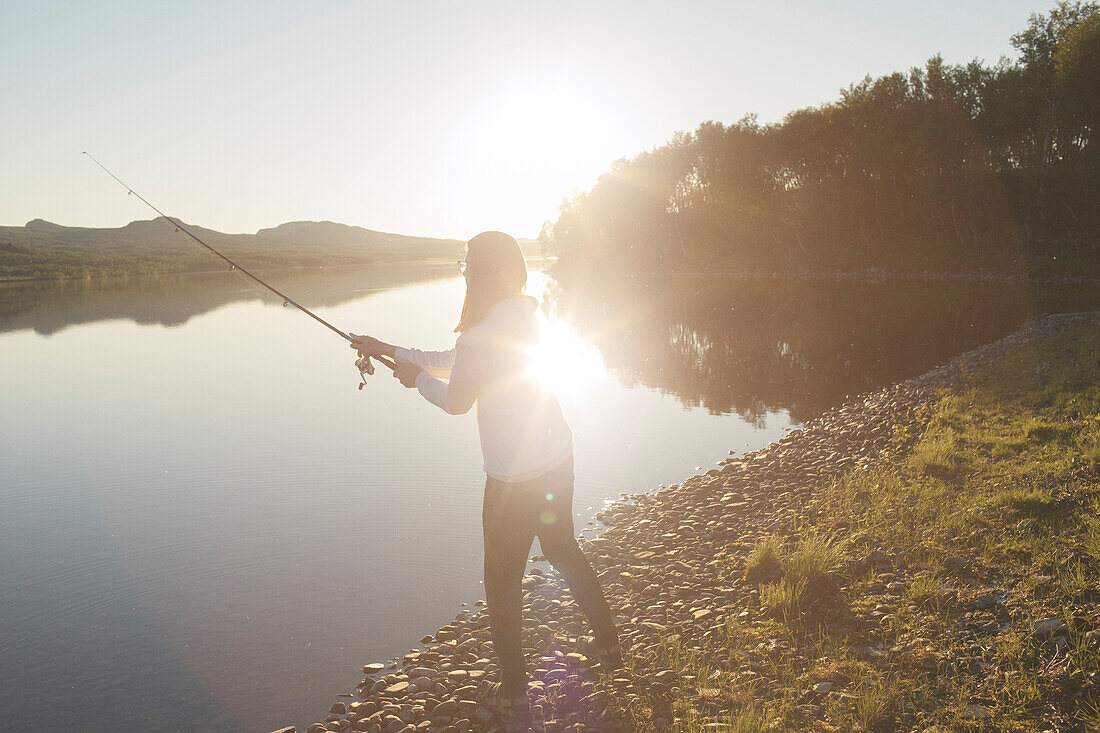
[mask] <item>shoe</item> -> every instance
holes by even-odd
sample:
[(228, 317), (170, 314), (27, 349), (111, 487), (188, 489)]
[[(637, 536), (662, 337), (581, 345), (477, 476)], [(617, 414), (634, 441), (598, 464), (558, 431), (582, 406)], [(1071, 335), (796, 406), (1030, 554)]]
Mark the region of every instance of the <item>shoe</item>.
[(580, 646), (583, 654), (600, 666), (600, 670), (606, 675), (624, 668), (621, 646), (617, 642), (608, 646), (602, 646), (598, 644), (590, 637), (583, 637)]
[(534, 719), (529, 700), (526, 695), (511, 698), (505, 697), (501, 694), (501, 683), (489, 683), (484, 687), (481, 697), (484, 704), (495, 711), (503, 725), (504, 733), (545, 733), (545, 729), (542, 723)]

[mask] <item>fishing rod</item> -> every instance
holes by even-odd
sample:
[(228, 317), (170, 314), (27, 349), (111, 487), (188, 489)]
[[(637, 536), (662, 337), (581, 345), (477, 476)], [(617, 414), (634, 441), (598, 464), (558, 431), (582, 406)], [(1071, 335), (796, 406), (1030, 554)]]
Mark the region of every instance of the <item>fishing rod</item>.
[[(236, 270), (276, 295), (282, 298), (284, 307), (291, 305), (350, 342), (355, 343), (350, 334), (342, 331), (238, 264), (205, 242), (179, 222), (168, 216), (116, 176), (94, 157), (86, 151), (81, 152), (112, 178), (126, 189), (129, 195), (133, 195), (161, 217), (175, 226), (177, 232), (181, 232), (199, 245), (229, 264), (231, 270)], [(372, 357), (392, 370), (396, 370), (396, 364), (385, 357), (378, 355), (372, 356), (364, 354), (354, 363), (360, 372), (361, 382), (358, 389), (362, 390), (366, 383), (365, 376), (374, 374), (374, 368), (371, 362)]]

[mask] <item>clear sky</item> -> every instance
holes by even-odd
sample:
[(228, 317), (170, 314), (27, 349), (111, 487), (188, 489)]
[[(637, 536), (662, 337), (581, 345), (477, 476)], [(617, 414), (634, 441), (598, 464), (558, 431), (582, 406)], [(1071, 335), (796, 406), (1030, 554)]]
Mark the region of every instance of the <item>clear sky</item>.
[(751, 112), (767, 123), (792, 110), (831, 101), (851, 82), (919, 65), (938, 51), (949, 64), (1014, 55), (1008, 38), (1025, 27), (1029, 14), (1048, 12), (1054, 0), (907, 0), (604, 2), (444, 1), (334, 2), (237, 1), (0, 0), (0, 225), (20, 225), (36, 217), (71, 226), (117, 226), (152, 215), (79, 153), (85, 149), (167, 213), (220, 231), (247, 232), (293, 220), (332, 220), (386, 231), (466, 239), (487, 228), (533, 237), (571, 191), (588, 188), (612, 161), (664, 143), (678, 130), (690, 131), (705, 119), (730, 123)]

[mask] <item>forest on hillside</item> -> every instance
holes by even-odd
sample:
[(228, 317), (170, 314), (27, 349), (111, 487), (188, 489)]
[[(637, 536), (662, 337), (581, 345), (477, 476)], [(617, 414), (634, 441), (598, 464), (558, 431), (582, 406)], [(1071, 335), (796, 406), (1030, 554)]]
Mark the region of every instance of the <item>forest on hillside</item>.
[(851, 84), (836, 101), (792, 112), (778, 123), (761, 125), (752, 114), (731, 125), (710, 121), (630, 160), (618, 160), (589, 190), (562, 202), (558, 219), (543, 226), (539, 241), (545, 252), (559, 256), (558, 273), (665, 272), (992, 271), (1034, 275), (1096, 272), (1100, 223), (1100, 155), (1095, 138), (1100, 114), (1100, 4), (1062, 1), (1046, 14), (1036, 14), (1012, 40), (1018, 59), (952, 65), (935, 55), (921, 67)]

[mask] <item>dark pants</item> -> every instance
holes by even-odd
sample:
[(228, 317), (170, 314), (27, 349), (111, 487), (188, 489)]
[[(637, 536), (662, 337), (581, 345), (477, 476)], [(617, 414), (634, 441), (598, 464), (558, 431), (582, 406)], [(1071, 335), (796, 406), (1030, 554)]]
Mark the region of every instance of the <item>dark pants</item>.
[(575, 600), (587, 617), (597, 644), (607, 647), (617, 644), (617, 633), (608, 605), (593, 569), (575, 539), (572, 512), (574, 481), (573, 463), (571, 459), (541, 477), (525, 482), (503, 482), (487, 476), (483, 508), (483, 526), (485, 559), (484, 576), (494, 649), (501, 669), (502, 692), (509, 697), (518, 697), (526, 693), (526, 667), (521, 645), (522, 579), (533, 540), (537, 534), (544, 555), (566, 580)]

